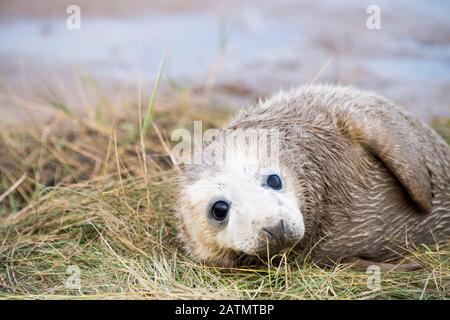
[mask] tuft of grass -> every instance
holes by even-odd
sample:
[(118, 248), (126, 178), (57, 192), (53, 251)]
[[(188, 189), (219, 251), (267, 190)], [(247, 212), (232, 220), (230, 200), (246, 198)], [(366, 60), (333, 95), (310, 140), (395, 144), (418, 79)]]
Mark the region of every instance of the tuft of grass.
[[(371, 274), (350, 270), (348, 266), (338, 265), (331, 269), (325, 270), (312, 266), (307, 261), (293, 255), (288, 257), (282, 256), (262, 265), (231, 269), (224, 269), (205, 266), (188, 259), (178, 248), (175, 232), (176, 220), (172, 212), (173, 196), (173, 171), (169, 170), (153, 177), (159, 181), (148, 185), (142, 177), (133, 177), (123, 180), (123, 185), (119, 186), (106, 178), (49, 190), (47, 197), (25, 211), (20, 220), (2, 227), (1, 231), (2, 245), (0, 251), (0, 298), (73, 298), (80, 299), (103, 298), (107, 299), (122, 298), (145, 299), (160, 298), (189, 299), (229, 298), (238, 299), (381, 299), (448, 299), (449, 263), (450, 247), (440, 247), (436, 249), (423, 248), (414, 255), (427, 266), (425, 270), (407, 273), (393, 272), (381, 274), (381, 289), (373, 291), (366, 286)], [(77, 266), (80, 271), (80, 290), (68, 289), (65, 285), (70, 276), (67, 272), (69, 266)]]
[(147, 108), (146, 114), (140, 128), (142, 149), (144, 149), (144, 141), (143, 137), (146, 136), (150, 123), (152, 123), (153, 117), (154, 109), (159, 88), (166, 60), (167, 53), (168, 47), (168, 43), (166, 43), (163, 52), (161, 56), (160, 62), (154, 85), (153, 86), (151, 96)]
[[(152, 109), (152, 122), (158, 130), (150, 130), (141, 135), (142, 123), (135, 106), (130, 106), (131, 112), (110, 118), (106, 113), (92, 119), (60, 107), (66, 103), (52, 99), (51, 104), (58, 106), (56, 115), (43, 124), (24, 128), (0, 128), (0, 299), (118, 299), (341, 299), (445, 299), (449, 297), (450, 270), (450, 244), (433, 248), (421, 247), (410, 253), (425, 265), (425, 269), (414, 272), (381, 272), (381, 289), (372, 291), (367, 285), (372, 274), (352, 270), (348, 265), (336, 265), (329, 269), (322, 269), (312, 265), (304, 254), (281, 255), (259, 265), (228, 269), (206, 266), (190, 259), (180, 250), (176, 238), (176, 219), (173, 213), (175, 173), (167, 151), (171, 129), (191, 124), (193, 120), (203, 120), (205, 126), (216, 127), (225, 122), (228, 115), (224, 110), (195, 108), (185, 105), (182, 98), (161, 111)], [(73, 276), (79, 276), (80, 285), (79, 289), (68, 286)], [(144, 156), (148, 165), (144, 166)]]
[(435, 130), (450, 144), (450, 119), (444, 118), (436, 118), (432, 120), (432, 125)]

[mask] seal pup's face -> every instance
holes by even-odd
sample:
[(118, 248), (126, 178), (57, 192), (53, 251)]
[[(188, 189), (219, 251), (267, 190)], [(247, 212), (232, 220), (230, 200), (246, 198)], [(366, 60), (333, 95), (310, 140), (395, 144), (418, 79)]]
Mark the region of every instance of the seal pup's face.
[(178, 210), (180, 218), (179, 235), (188, 252), (200, 260), (218, 265), (232, 265), (232, 257), (240, 254), (265, 256), (269, 254), (274, 254), (290, 248), (303, 238), (305, 231), (304, 222), (296, 198), (293, 176), (280, 166), (272, 164), (268, 161), (264, 163), (251, 159), (244, 155), (239, 155), (221, 165), (200, 167), (190, 172), (189, 177), (182, 185), (178, 201)]

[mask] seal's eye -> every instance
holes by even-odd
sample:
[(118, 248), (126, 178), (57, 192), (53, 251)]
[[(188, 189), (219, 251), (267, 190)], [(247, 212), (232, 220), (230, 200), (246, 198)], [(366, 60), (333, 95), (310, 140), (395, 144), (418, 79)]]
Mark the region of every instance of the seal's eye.
[(220, 221), (222, 221), (227, 217), (229, 209), (229, 204), (224, 201), (218, 201), (214, 203), (211, 209), (212, 216), (217, 220)]
[(267, 176), (266, 185), (275, 190), (281, 190), (282, 188), (282, 184), (281, 179), (278, 175), (274, 174)]

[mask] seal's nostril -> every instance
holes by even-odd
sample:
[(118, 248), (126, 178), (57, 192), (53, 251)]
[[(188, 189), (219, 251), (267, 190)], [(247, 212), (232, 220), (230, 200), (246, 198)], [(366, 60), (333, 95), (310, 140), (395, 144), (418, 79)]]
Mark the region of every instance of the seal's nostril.
[(263, 231), (265, 236), (270, 240), (275, 241), (280, 241), (284, 239), (285, 235), (285, 231), (284, 220), (282, 219), (278, 221), (278, 222), (275, 226), (262, 228)]
[(262, 253), (267, 253), (268, 248), (270, 252), (272, 254), (279, 252), (281, 250), (286, 249), (287, 245), (291, 244), (288, 234), (289, 230), (289, 226), (284, 219), (279, 219), (274, 225), (270, 226), (266, 226), (260, 229), (261, 230), (260, 235), (260, 249)]
[(268, 238), (271, 239), (273, 238), (273, 233), (266, 228), (262, 228), (262, 229), (265, 233)]
[(282, 242), (285, 240), (286, 234), (285, 236), (286, 231), (285, 227), (285, 223), (283, 219), (280, 219), (276, 225), (269, 227), (262, 228), (263, 231), (268, 240), (270, 240), (273, 242)]

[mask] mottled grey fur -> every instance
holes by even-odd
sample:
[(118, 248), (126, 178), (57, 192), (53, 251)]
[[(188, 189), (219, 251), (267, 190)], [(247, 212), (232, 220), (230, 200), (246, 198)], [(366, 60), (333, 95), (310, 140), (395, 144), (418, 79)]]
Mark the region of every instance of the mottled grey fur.
[[(450, 235), (450, 149), (447, 143), (423, 122), (378, 95), (348, 87), (317, 85), (308, 85), (292, 91), (278, 94), (274, 97), (242, 111), (231, 122), (227, 128), (278, 128), (281, 133), (281, 164), (295, 174), (297, 199), (304, 218), (306, 234), (298, 246), (305, 249), (313, 245), (312, 257), (316, 262), (324, 263), (357, 257), (374, 261), (383, 261), (395, 257), (411, 244), (431, 244), (449, 239)], [(188, 226), (181, 221), (180, 236), (188, 252), (192, 252), (190, 248)], [(223, 252), (223, 260), (231, 257), (232, 253)], [(196, 179), (191, 171), (188, 179)], [(210, 263), (225, 264), (213, 259)]]

